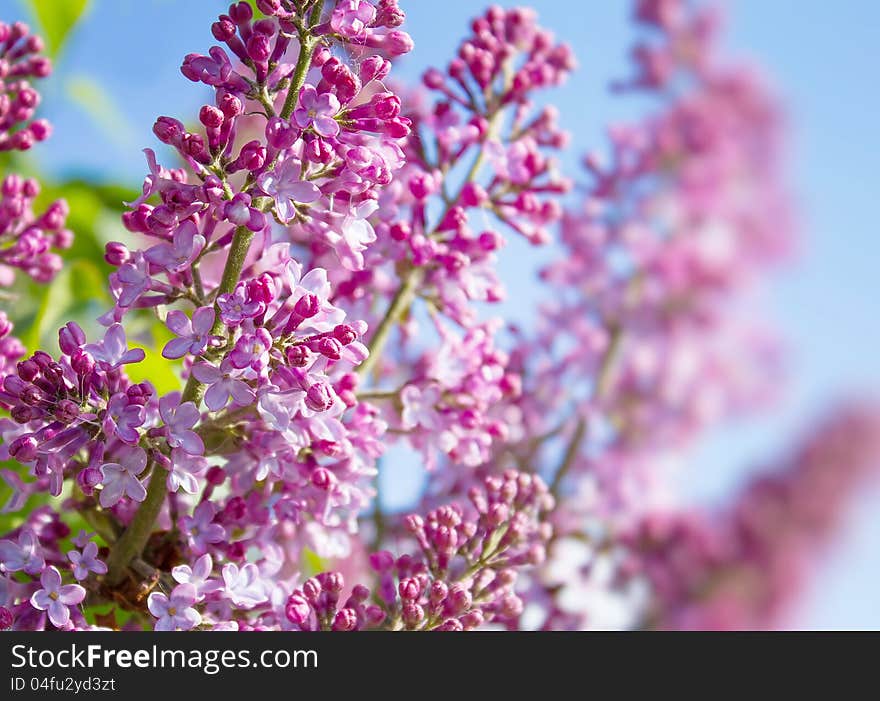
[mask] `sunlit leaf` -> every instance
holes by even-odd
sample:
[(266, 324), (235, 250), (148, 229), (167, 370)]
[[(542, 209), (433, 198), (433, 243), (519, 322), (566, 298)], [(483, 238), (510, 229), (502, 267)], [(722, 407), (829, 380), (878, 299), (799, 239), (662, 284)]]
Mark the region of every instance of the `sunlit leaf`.
[(52, 56), (57, 55), (77, 23), (83, 16), (89, 5), (89, 0), (27, 0), (27, 4), (41, 28), (46, 42), (48, 53)]

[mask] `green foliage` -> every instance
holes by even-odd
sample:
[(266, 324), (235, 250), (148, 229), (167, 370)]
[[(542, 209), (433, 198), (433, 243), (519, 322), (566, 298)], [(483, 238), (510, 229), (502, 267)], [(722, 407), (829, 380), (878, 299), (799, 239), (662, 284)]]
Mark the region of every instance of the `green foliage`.
[(89, 6), (89, 0), (25, 0), (28, 8), (38, 23), (46, 40), (47, 52), (50, 56), (57, 56), (70, 34)]

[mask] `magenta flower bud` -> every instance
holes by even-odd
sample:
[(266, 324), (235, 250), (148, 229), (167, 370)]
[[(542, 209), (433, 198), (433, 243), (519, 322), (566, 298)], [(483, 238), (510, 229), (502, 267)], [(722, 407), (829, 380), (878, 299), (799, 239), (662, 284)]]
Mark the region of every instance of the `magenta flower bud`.
[(331, 407), (333, 402), (332, 390), (326, 382), (320, 381), (311, 385), (307, 391), (305, 401), (307, 406), (314, 411), (325, 411)]
[(470, 592), (463, 585), (456, 583), (450, 587), (446, 600), (446, 604), (448, 613), (453, 616), (457, 616), (466, 611), (472, 606), (472, 597)]
[(463, 186), (461, 193), (461, 204), (467, 207), (481, 207), (489, 201), (489, 197), (485, 190), (480, 184), (473, 182), (469, 182)]
[(36, 458), (38, 448), (39, 444), (36, 438), (31, 435), (24, 435), (14, 440), (9, 446), (8, 451), (10, 455), (18, 461), (24, 463), (30, 462)]
[(320, 302), (317, 296), (311, 293), (307, 293), (298, 300), (294, 306), (294, 312), (302, 318), (310, 318), (315, 316), (320, 310)]
[(205, 476), (207, 483), (215, 487), (221, 485), (225, 481), (226, 475), (225, 471), (220, 467), (215, 465), (209, 468)]
[(510, 515), (510, 509), (506, 504), (501, 503), (491, 505), (487, 514), (487, 519), (489, 523), (493, 528), (497, 528), (506, 522)]
[(251, 35), (246, 44), (248, 56), (257, 63), (265, 63), (269, 59), (272, 50), (270, 37), (263, 33), (256, 32)]
[(65, 424), (69, 424), (76, 420), (80, 413), (80, 409), (77, 403), (67, 399), (65, 399), (58, 402), (55, 408), (54, 415), (58, 420)]
[(281, 0), (257, 0), (256, 4), (258, 9), (265, 15), (270, 16), (274, 16), (282, 10)]
[(42, 416), (43, 412), (36, 408), (20, 404), (13, 407), (10, 413), (14, 421), (20, 424), (25, 424)]
[(39, 376), (40, 372), (40, 366), (33, 360), (29, 359), (17, 363), (16, 369), (19, 377), (26, 382), (31, 382)]
[(326, 491), (332, 486), (333, 478), (330, 472), (324, 468), (317, 468), (311, 475), (311, 481), (313, 485), (319, 489)]
[(378, 605), (369, 605), (364, 610), (364, 614), (368, 625), (372, 627), (381, 625), (385, 620), (387, 616), (386, 612)]
[(355, 610), (351, 608), (343, 608), (336, 613), (331, 627), (333, 631), (352, 631), (356, 629), (357, 625), (357, 614)]
[(402, 610), (402, 617), (405, 624), (409, 627), (416, 627), (423, 619), (424, 621), (425, 613), (423, 607), (416, 603), (408, 602), (403, 605)]
[(5, 311), (0, 310), (0, 339), (6, 338), (11, 332), (13, 328), (13, 324), (9, 320), (7, 315)]
[(240, 541), (226, 544), (225, 551), (226, 557), (231, 560), (236, 560), (236, 561), (244, 559), (246, 552), (245, 544)]
[(401, 598), (405, 601), (413, 601), (417, 600), (421, 593), (421, 588), (418, 581), (415, 578), (409, 577), (400, 581), (398, 588), (398, 592)]
[(63, 354), (70, 356), (84, 345), (86, 341), (86, 337), (84, 332), (80, 326), (75, 322), (69, 322), (59, 330), (59, 346)]
[(131, 260), (131, 254), (127, 246), (123, 243), (110, 241), (105, 246), (105, 253), (104, 258), (107, 263), (116, 267), (120, 267)]
[(320, 339), (317, 345), (317, 351), (322, 355), (332, 360), (338, 360), (341, 356), (343, 346), (336, 338), (330, 337), (325, 337)]
[(334, 338), (340, 342), (344, 347), (355, 341), (358, 336), (353, 327), (347, 324), (341, 324), (334, 327), (333, 334)]
[(370, 596), (370, 592), (369, 588), (362, 584), (358, 584), (353, 587), (351, 595), (351, 599), (356, 602), (361, 603), (367, 600)]
[(399, 222), (392, 225), (389, 230), (389, 233), (392, 239), (396, 241), (405, 241), (411, 236), (411, 228), (407, 222)]
[(0, 630), (8, 630), (12, 627), (14, 619), (12, 614), (10, 610), (3, 606), (0, 606)]
[(390, 570), (394, 565), (394, 556), (388, 551), (383, 550), (370, 554), (368, 559), (373, 570), (380, 573)]
[(435, 629), (438, 631), (443, 632), (460, 632), (464, 630), (462, 624), (456, 619), (448, 619)]
[(251, 171), (259, 169), (265, 163), (266, 157), (266, 148), (258, 141), (254, 140), (249, 142), (242, 147), (240, 154), (237, 160), (241, 167)]
[(303, 626), (309, 619), (311, 612), (311, 607), (309, 603), (302, 594), (295, 592), (288, 599), (285, 605), (285, 615), (290, 622), (296, 625)]
[(439, 70), (432, 67), (427, 70), (423, 75), (422, 80), (423, 84), (429, 89), (435, 90), (445, 86), (445, 75)]
[(229, 8), (229, 17), (238, 25), (248, 24), (253, 17), (253, 8), (246, 2), (243, 1), (232, 4)]
[(502, 597), (498, 611), (504, 618), (516, 618), (523, 612), (523, 602), (516, 594), (509, 594)]
[(366, 84), (373, 80), (384, 80), (390, 72), (391, 64), (387, 59), (377, 55), (366, 57), (361, 63), (359, 73), (359, 77), (363, 84)]
[(44, 141), (50, 137), (52, 133), (52, 126), (46, 119), (39, 119), (30, 124), (29, 129), (35, 141), (40, 142)]
[(200, 122), (205, 126), (212, 129), (217, 129), (223, 125), (225, 118), (223, 111), (219, 108), (211, 105), (205, 105), (200, 108), (199, 116)]
[(182, 152), (186, 155), (192, 158), (199, 163), (206, 164), (210, 163), (211, 159), (210, 155), (205, 145), (203, 137), (199, 134), (194, 134), (188, 133), (184, 135), (180, 148)]
[(43, 395), (39, 388), (33, 385), (27, 385), (21, 392), (19, 396), (20, 401), (29, 406), (35, 407), (42, 403), (43, 399)]
[(92, 372), (95, 366), (95, 362), (91, 355), (82, 349), (75, 351), (71, 358), (71, 368), (81, 377), (82, 377)]
[(76, 479), (78, 485), (85, 495), (89, 495), (93, 492), (95, 487), (104, 479), (104, 475), (100, 469), (95, 467), (86, 467), (78, 473)]
[(466, 630), (471, 630), (477, 628), (484, 623), (484, 617), (482, 613), (479, 609), (475, 609), (460, 617), (459, 620), (465, 631)]
[(246, 291), (248, 299), (251, 301), (267, 304), (271, 302), (275, 296), (275, 288), (272, 276), (266, 273), (258, 277), (248, 280), (246, 284)]
[(274, 117), (266, 123), (265, 133), (267, 141), (271, 147), (281, 150), (288, 148), (295, 142), (298, 134), (298, 130), (288, 122), (277, 117)]
[(448, 585), (442, 581), (437, 580), (432, 583), (430, 591), (429, 598), (432, 604), (437, 605), (444, 601), (447, 598), (449, 591)]
[(382, 43), (383, 47), (391, 56), (399, 56), (411, 52), (414, 47), (414, 42), (408, 33), (394, 29), (386, 34)]
[(309, 363), (310, 353), (306, 347), (302, 345), (295, 345), (289, 347), (286, 351), (286, 356), (287, 364), (291, 367), (304, 367)]
[(212, 34), (216, 40), (226, 43), (236, 35), (236, 27), (234, 22), (227, 16), (222, 16), (210, 26)]
[(186, 133), (185, 127), (179, 120), (165, 116), (160, 116), (154, 124), (153, 131), (157, 138), (163, 143), (171, 145), (178, 145), (181, 141)]
[(421, 516), (415, 514), (411, 514), (405, 517), (404, 522), (406, 528), (410, 533), (417, 534), (424, 530), (424, 522)]
[(242, 113), (243, 109), (243, 105), (240, 98), (233, 94), (224, 92), (219, 100), (219, 107), (226, 118), (232, 118)]
[(322, 573), (317, 576), (323, 591), (337, 594), (341, 592), (344, 587), (344, 580), (343, 575), (339, 572), (330, 571)]

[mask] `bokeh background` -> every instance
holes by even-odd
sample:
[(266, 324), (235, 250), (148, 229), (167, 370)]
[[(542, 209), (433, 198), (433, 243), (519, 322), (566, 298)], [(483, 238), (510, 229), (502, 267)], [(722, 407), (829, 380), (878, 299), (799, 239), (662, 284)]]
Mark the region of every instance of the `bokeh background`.
[[(773, 320), (787, 341), (789, 359), (784, 402), (770, 414), (724, 428), (704, 441), (681, 477), (684, 498), (703, 503), (722, 503), (763, 461), (781, 453), (821, 411), (842, 396), (880, 395), (880, 314), (877, 307), (880, 246), (877, 207), (880, 202), (880, 100), (876, 89), (880, 52), (880, 4), (872, 0), (774, 0), (732, 0), (726, 3), (726, 44), (729, 55), (760, 65), (784, 99), (789, 119), (789, 175), (799, 206), (803, 243), (797, 260), (767, 287), (756, 310)], [(228, 3), (209, 0), (0, 0), (0, 19), (29, 21), (48, 38), (55, 55), (56, 71), (43, 87), (43, 114), (55, 124), (51, 142), (29, 153), (24, 167), (56, 183), (75, 182), (71, 226), (88, 227), (95, 244), (118, 236), (119, 225), (112, 206), (126, 190), (138, 190), (145, 168), (141, 148), (157, 146), (150, 129), (157, 114), (192, 118), (208, 93), (180, 75), (179, 66), (186, 52), (206, 53), (213, 42), (209, 25)], [(543, 24), (573, 46), (581, 66), (567, 86), (549, 95), (573, 137), (563, 165), (573, 175), (584, 152), (601, 146), (608, 123), (637, 116), (641, 107), (636, 100), (616, 98), (606, 90), (610, 80), (628, 75), (627, 52), (634, 36), (627, 0), (532, 0), (501, 5), (530, 4), (538, 10)], [(853, 508), (837, 548), (827, 558), (791, 623), (802, 628), (880, 628), (880, 489), (866, 488)], [(417, 50), (400, 63), (396, 76), (414, 82), (428, 65), (444, 65), (480, 4), (469, 0), (445, 0), (439, 3), (412, 0), (402, 3)], [(517, 239), (502, 254), (502, 277), (525, 281), (515, 286), (499, 312), (524, 324), (531, 323), (539, 286), (531, 281), (537, 266), (555, 254), (551, 248), (537, 252)], [(37, 339), (72, 302), (67, 293), (95, 271), (85, 268), (63, 283), (29, 335)], [(387, 475), (389, 500), (405, 503), (419, 485), (417, 476), (394, 469)]]

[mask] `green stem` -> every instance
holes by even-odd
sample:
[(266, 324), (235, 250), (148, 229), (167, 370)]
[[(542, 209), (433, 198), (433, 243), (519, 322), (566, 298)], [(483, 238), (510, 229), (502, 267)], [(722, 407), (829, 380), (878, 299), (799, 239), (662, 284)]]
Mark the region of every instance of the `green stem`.
[[(305, 81), (305, 78), (311, 64), (312, 55), (318, 43), (317, 39), (311, 35), (309, 28), (301, 27), (299, 31), (300, 49), (297, 62), (280, 116), (283, 120), (289, 119), (297, 103), (299, 92)], [(309, 24), (314, 25), (318, 23), (323, 9), (323, 0), (319, 0), (315, 5), (310, 15)]]
[[(130, 524), (111, 550), (107, 561), (108, 571), (106, 582), (111, 586), (118, 584), (124, 576), (126, 568), (133, 558), (140, 555), (149, 538), (167, 495), (166, 482), (160, 468), (154, 465), (145, 500), (141, 503)], [(239, 227), (235, 232), (218, 290), (216, 295), (232, 293), (239, 280), (254, 232), (245, 227)], [(181, 397), (181, 403), (193, 402), (198, 406), (201, 402), (205, 387), (191, 374)], [(212, 334), (219, 334), (225, 329), (215, 302), (216, 319), (212, 328)]]
[(373, 369), (380, 356), (393, 328), (403, 315), (410, 307), (423, 277), (422, 268), (412, 268), (403, 276), (401, 285), (397, 291), (371, 339), (369, 346), (370, 354), (357, 368), (357, 372), (362, 375), (368, 375)]

